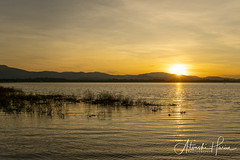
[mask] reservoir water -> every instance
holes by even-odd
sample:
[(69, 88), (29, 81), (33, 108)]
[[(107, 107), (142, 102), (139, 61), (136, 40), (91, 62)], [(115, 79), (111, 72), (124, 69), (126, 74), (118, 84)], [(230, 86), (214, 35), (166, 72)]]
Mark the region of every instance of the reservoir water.
[[(161, 110), (154, 112), (152, 110), (154, 106), (135, 106), (131, 107), (117, 106), (113, 106), (91, 105), (83, 103), (71, 104), (66, 104), (67, 112), (65, 118), (53, 117), (40, 117), (24, 113), (18, 114), (8, 114), (0, 111), (0, 159), (81, 159), (85, 160), (100, 159), (147, 159), (145, 160), (157, 159), (240, 159), (240, 83), (1, 83), (0, 86), (18, 88), (28, 93), (77, 95), (81, 97), (87, 89), (95, 93), (103, 91), (108, 91), (129, 96), (135, 99), (142, 99), (151, 102), (157, 103), (162, 105)], [(91, 117), (88, 115), (96, 115)]]

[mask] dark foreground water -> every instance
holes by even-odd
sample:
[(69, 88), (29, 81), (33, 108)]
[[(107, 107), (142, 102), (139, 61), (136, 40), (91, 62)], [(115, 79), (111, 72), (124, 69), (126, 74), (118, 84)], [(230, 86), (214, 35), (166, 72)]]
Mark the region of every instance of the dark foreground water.
[(121, 106), (117, 107), (81, 104), (67, 104), (67, 113), (64, 118), (42, 116), (27, 114), (7, 114), (0, 111), (0, 159), (92, 159), (147, 159), (145, 160), (157, 159), (240, 159), (240, 84), (228, 84), (218, 83), (200, 84), (190, 84), (168, 83), (164, 84), (150, 83), (135, 83), (131, 84), (123, 83), (35, 83), (16, 83), (6, 84), (0, 84), (2, 86), (13, 86), (17, 88), (22, 88), (24, 91), (45, 94), (53, 93), (81, 95), (87, 89), (97, 92), (105, 90), (132, 96), (134, 98), (141, 98), (153, 102), (162, 103), (162, 110), (155, 112), (152, 111), (153, 107), (125, 107)]

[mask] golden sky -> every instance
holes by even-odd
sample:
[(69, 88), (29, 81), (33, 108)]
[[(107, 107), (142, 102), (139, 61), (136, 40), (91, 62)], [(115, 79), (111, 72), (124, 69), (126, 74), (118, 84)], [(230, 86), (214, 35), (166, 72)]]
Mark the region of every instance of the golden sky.
[(53, 71), (82, 71), (86, 72), (95, 71), (104, 72), (112, 74), (137, 74), (151, 72), (168, 72), (170, 67), (175, 64), (185, 64), (188, 69), (188, 74), (201, 76), (216, 75), (222, 76), (227, 75), (240, 75), (240, 0), (0, 0), (0, 64), (4, 64), (9, 66), (34, 71), (50, 70)]

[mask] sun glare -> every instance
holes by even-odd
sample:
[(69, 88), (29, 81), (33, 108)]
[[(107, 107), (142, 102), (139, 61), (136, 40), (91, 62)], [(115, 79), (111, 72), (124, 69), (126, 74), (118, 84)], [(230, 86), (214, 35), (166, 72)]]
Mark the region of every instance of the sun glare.
[(176, 64), (172, 66), (171, 66), (169, 70), (170, 73), (172, 74), (183, 75), (187, 75), (187, 69), (186, 65), (182, 64)]

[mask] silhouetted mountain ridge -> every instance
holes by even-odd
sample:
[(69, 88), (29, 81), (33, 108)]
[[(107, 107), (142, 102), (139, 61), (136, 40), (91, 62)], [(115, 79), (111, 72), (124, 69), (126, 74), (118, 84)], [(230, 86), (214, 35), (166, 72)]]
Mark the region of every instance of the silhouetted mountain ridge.
[(53, 82), (69, 82), (67, 81), (74, 82), (240, 82), (240, 79), (226, 78), (211, 76), (203, 78), (202, 78), (195, 76), (184, 76), (186, 75), (178, 76), (178, 75), (161, 72), (154, 72), (136, 75), (111, 75), (106, 73), (96, 72), (62, 72), (46, 71), (36, 72), (28, 71), (16, 68), (9, 67), (5, 65), (0, 65), (0, 80), (3, 81), (23, 81), (36, 82), (40, 81)]

